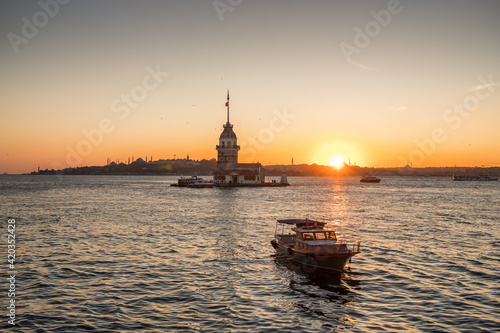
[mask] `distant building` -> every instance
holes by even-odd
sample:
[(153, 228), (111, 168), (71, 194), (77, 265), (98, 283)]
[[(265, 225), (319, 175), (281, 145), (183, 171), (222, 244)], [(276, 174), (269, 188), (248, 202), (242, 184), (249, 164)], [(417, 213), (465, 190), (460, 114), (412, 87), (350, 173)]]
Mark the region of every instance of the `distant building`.
[(214, 181), (219, 185), (234, 185), (250, 185), (259, 185), (265, 183), (265, 170), (260, 163), (238, 163), (238, 153), (240, 147), (237, 143), (237, 137), (233, 130), (233, 126), (229, 120), (229, 91), (228, 91), (226, 104), (227, 110), (227, 122), (223, 126), (223, 130), (219, 138), (219, 145), (215, 146), (218, 153), (217, 164), (217, 171), (214, 172)]

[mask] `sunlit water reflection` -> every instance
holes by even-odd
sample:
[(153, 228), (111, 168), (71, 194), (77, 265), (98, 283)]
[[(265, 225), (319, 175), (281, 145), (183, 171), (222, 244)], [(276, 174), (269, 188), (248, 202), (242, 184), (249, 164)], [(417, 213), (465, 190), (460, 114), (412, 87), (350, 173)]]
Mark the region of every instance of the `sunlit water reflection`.
[[(387, 177), (379, 184), (363, 184), (356, 178), (289, 178), (294, 186), (279, 188), (190, 189), (169, 187), (176, 177), (116, 177), (66, 176), (62, 181), (50, 176), (2, 176), (0, 190), (3, 236), (8, 218), (16, 218), (17, 257), (16, 332), (82, 331), (93, 330), (105, 332), (138, 331), (178, 332), (217, 331), (371, 332), (376, 331), (490, 332), (500, 329), (500, 183), (454, 182), (447, 178), (417, 178)], [(361, 254), (355, 257), (341, 281), (309, 274), (276, 255), (269, 242), (274, 234), (276, 218), (306, 217), (329, 219), (344, 239), (362, 241)], [(6, 250), (6, 239), (2, 236), (1, 247)], [(6, 315), (1, 325), (8, 328)]]

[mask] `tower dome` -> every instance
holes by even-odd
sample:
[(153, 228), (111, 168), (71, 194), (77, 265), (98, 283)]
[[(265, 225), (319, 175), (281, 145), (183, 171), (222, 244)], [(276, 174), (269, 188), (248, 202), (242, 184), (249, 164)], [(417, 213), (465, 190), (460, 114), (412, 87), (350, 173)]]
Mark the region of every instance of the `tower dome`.
[(233, 125), (228, 122), (223, 126), (224, 129), (220, 136), (220, 139), (237, 139), (236, 135), (233, 130)]
[(227, 122), (223, 126), (223, 130), (219, 138), (219, 145), (215, 146), (218, 152), (217, 167), (222, 170), (228, 170), (234, 168), (238, 161), (238, 152), (240, 148), (237, 144), (237, 137), (233, 130), (233, 125), (229, 121), (229, 90), (227, 96), (227, 100), (226, 104), (227, 110)]

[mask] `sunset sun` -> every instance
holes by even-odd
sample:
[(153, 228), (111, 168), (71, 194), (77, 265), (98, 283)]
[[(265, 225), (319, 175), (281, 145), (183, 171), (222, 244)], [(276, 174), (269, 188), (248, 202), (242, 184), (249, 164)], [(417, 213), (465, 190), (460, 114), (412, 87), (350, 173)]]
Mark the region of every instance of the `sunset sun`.
[(345, 159), (343, 156), (339, 155), (336, 155), (332, 157), (329, 162), (329, 165), (334, 167), (338, 167), (342, 166), (343, 163)]

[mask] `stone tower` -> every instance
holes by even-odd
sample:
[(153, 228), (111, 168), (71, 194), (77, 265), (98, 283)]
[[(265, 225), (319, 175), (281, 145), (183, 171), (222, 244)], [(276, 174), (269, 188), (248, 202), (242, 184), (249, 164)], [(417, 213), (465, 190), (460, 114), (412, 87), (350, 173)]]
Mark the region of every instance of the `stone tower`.
[(237, 139), (236, 135), (233, 130), (233, 125), (229, 121), (229, 90), (227, 96), (227, 100), (226, 104), (227, 110), (227, 122), (223, 126), (223, 130), (219, 138), (219, 145), (216, 146), (216, 150), (218, 151), (217, 168), (220, 170), (229, 170), (235, 167), (238, 162), (238, 151), (240, 150), (240, 146), (237, 145)]

